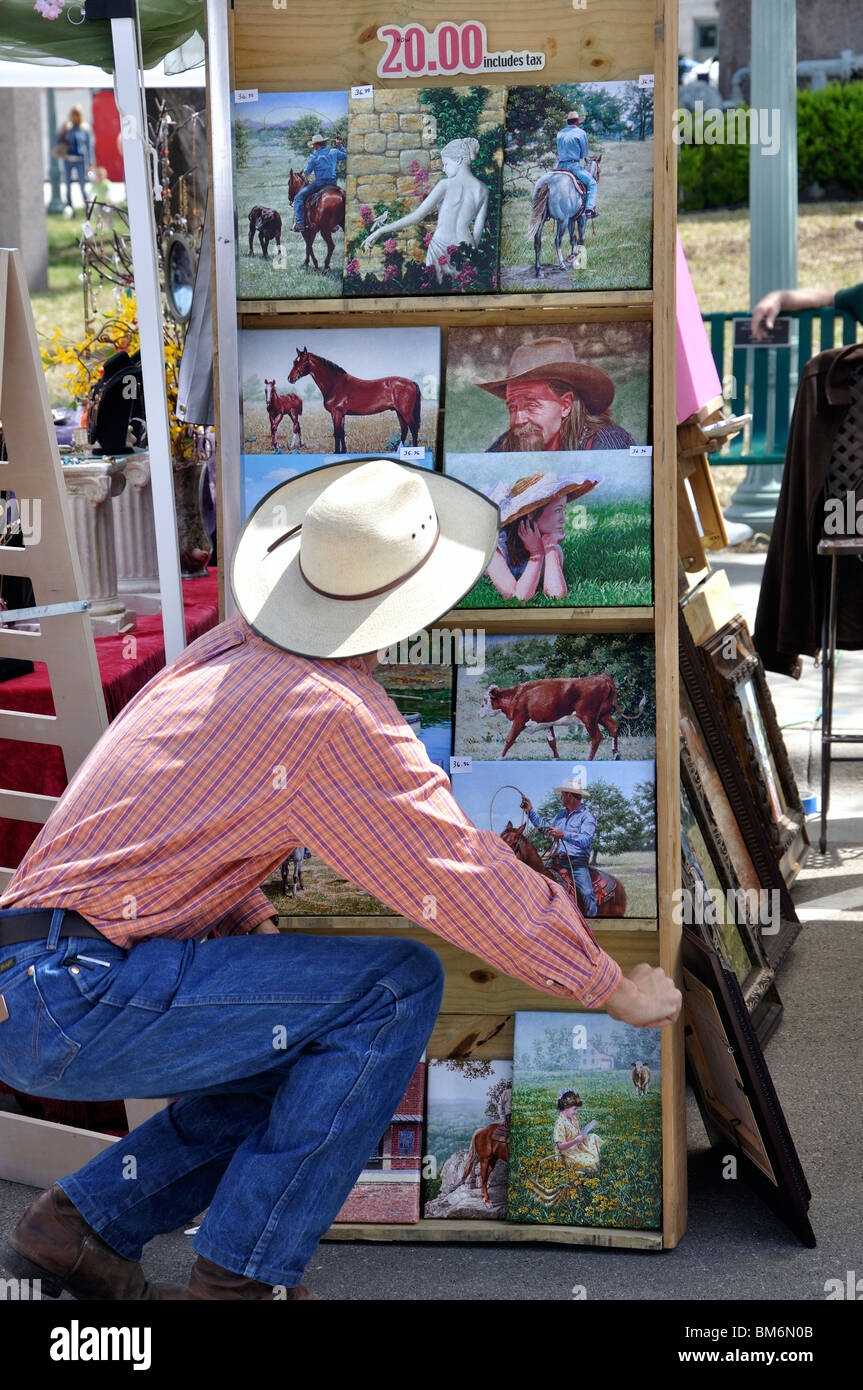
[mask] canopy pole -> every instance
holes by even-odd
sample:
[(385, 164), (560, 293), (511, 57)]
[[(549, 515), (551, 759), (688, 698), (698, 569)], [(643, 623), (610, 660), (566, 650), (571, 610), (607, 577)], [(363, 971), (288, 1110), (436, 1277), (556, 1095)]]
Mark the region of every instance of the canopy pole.
[(187, 645), (184, 615), (165, 371), (164, 337), (146, 117), (138, 49), (137, 23), (134, 18), (111, 18), (111, 27), (115, 66), (115, 95), (120, 117), (146, 415), (166, 663), (175, 659)]

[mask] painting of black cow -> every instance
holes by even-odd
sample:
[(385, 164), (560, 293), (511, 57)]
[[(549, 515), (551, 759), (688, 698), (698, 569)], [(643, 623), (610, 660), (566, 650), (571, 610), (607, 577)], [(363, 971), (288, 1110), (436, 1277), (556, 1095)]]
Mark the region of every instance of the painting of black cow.
[(550, 759), (578, 761), (651, 759), (655, 757), (655, 667), (653, 635), (646, 633), (567, 633), (554, 636), (542, 634), (486, 637), (483, 663), (457, 668), (454, 754), (480, 760), (520, 761)]

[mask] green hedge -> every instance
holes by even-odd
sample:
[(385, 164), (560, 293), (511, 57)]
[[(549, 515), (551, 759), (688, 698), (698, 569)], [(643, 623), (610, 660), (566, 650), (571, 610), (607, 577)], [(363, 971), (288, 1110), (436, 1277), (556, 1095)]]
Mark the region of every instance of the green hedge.
[[(805, 89), (798, 91), (797, 113), (798, 127), (798, 188), (801, 195), (814, 182), (837, 188), (848, 198), (863, 198), (863, 81), (845, 84), (833, 83), (820, 90)], [(681, 210), (690, 211), (747, 204), (749, 192), (749, 144), (703, 144), (681, 144), (679, 155), (679, 199)]]

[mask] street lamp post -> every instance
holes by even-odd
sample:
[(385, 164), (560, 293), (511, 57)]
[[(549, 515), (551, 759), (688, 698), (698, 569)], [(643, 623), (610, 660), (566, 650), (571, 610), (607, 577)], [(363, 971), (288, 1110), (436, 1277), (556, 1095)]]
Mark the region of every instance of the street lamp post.
[[(770, 129), (775, 130), (778, 121), (778, 149), (771, 153), (770, 146), (750, 145), (749, 203), (750, 207), (750, 302), (753, 306), (768, 290), (797, 288), (797, 167), (796, 0), (755, 0), (752, 6), (751, 31), (751, 106), (755, 115), (764, 110), (770, 113)], [(782, 465), (757, 465), (748, 467), (744, 479), (735, 493), (726, 518), (750, 525), (756, 531), (771, 532), (782, 476)], [(767, 348), (749, 348), (747, 355), (760, 351)]]
[(62, 212), (64, 206), (61, 195), (61, 183), (59, 162), (53, 153), (53, 149), (58, 128), (54, 89), (50, 87), (46, 88), (49, 140), (49, 176), (51, 188), (51, 197), (46, 211), (51, 214), (57, 214)]

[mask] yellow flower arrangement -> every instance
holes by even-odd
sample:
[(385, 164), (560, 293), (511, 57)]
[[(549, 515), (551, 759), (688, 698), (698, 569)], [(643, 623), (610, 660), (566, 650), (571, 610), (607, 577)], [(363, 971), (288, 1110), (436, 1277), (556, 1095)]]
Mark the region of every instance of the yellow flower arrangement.
[[(117, 351), (136, 352), (139, 345), (135, 297), (130, 290), (119, 301), (117, 312), (104, 323), (100, 329), (75, 342), (64, 339), (59, 329), (55, 329), (47, 347), (42, 350), (43, 367), (62, 366), (68, 369), (63, 377), (63, 385), (77, 405), (83, 405), (100, 376), (105, 361)], [(178, 393), (179, 367), (183, 349), (179, 326), (166, 315), (164, 324), (165, 334), (164, 353), (172, 455), (176, 461), (189, 461), (196, 456), (196, 432), (194, 428), (177, 420), (175, 415)]]

